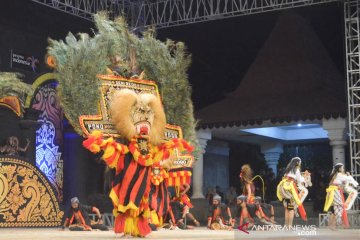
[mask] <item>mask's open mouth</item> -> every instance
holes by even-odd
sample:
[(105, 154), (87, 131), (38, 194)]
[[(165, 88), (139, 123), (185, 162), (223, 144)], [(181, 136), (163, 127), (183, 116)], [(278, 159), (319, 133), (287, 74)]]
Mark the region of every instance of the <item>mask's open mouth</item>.
[(142, 121), (135, 124), (136, 127), (136, 130), (137, 134), (146, 136), (150, 134), (150, 123), (146, 121)]

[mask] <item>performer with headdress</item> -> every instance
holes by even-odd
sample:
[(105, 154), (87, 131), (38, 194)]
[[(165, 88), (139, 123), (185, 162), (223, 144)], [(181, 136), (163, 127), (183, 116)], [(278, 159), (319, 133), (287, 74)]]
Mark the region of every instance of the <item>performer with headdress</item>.
[[(140, 37), (136, 36), (128, 27), (123, 16), (112, 22), (104, 12), (94, 15), (96, 30), (92, 36), (81, 32), (78, 39), (70, 32), (64, 41), (49, 40), (47, 63), (57, 71), (59, 84), (59, 96), (66, 116), (73, 127), (80, 134), (89, 138), (82, 144), (93, 153), (102, 152), (102, 158), (108, 167), (115, 169), (115, 176), (110, 194), (114, 207), (114, 232), (140, 237), (146, 236), (150, 231), (148, 222), (151, 209), (161, 218), (166, 211), (169, 202), (166, 190), (166, 182), (175, 181), (174, 185), (181, 184), (183, 180), (189, 183), (191, 178), (191, 163), (183, 167), (187, 169), (170, 172), (168, 178), (161, 168), (163, 163), (176, 161), (172, 157), (176, 151), (181, 155), (194, 149), (182, 138), (181, 127), (186, 131), (185, 138), (197, 144), (190, 89), (186, 75), (190, 60), (183, 43), (168, 42), (164, 43), (155, 39), (152, 30)], [(172, 125), (167, 127), (170, 131), (165, 135), (166, 116), (165, 118), (164, 107)], [(149, 198), (151, 188), (151, 207)]]
[(243, 196), (244, 194), (247, 198), (247, 202), (248, 204), (252, 204), (254, 201), (255, 191), (255, 187), (252, 180), (253, 174), (253, 172), (249, 164), (246, 164), (241, 167), (241, 171), (239, 176), (242, 184), (243, 186)]
[(207, 227), (212, 230), (231, 230), (234, 224), (231, 213), (230, 208), (226, 205), (221, 203), (221, 198), (218, 194), (213, 197), (213, 202), (211, 206), (210, 204), (208, 215), (208, 220)]
[(343, 192), (344, 192), (344, 187), (351, 183), (354, 187), (358, 187), (358, 183), (349, 173), (345, 173), (344, 166), (341, 162), (334, 165), (332, 172), (330, 176), (330, 182), (329, 186), (326, 190), (327, 193), (324, 207), (324, 211), (330, 213), (329, 221), (329, 225), (330, 229), (335, 230), (337, 225), (343, 224), (344, 227), (348, 229), (349, 225), (347, 217), (346, 208), (352, 208), (345, 203), (352, 204), (355, 199), (357, 195), (357, 191), (351, 191), (347, 200), (345, 201)]
[(283, 203), (285, 210), (285, 226), (292, 226), (295, 210), (298, 210), (302, 219), (306, 221), (307, 219), (305, 210), (302, 204), (301, 197), (299, 193), (297, 185), (301, 185), (305, 180), (300, 171), (301, 167), (301, 159), (298, 157), (294, 157), (286, 167), (284, 176), (282, 180), (277, 187), (277, 196), (279, 200)]
[[(122, 144), (117, 142), (112, 138), (104, 139), (100, 131), (93, 131), (84, 142), (83, 145), (93, 153), (103, 152), (102, 158), (109, 167), (115, 168), (116, 172), (110, 196), (114, 205), (114, 214), (115, 218), (114, 231), (117, 233), (129, 234), (142, 237), (148, 235), (151, 231), (147, 221), (150, 217), (149, 197), (151, 186), (151, 182), (156, 184), (156, 180), (152, 174), (157, 173), (158, 163), (169, 161), (168, 159), (174, 149), (181, 152), (185, 150), (191, 152), (193, 148), (184, 139), (173, 139), (167, 142), (163, 143), (166, 119), (160, 99), (153, 94), (145, 93), (138, 94), (131, 90), (124, 89), (114, 93), (110, 106), (110, 111), (113, 122), (119, 134), (127, 140), (129, 144)], [(168, 198), (164, 186), (159, 184), (157, 189), (163, 192), (161, 195), (157, 195), (163, 199), (158, 202), (164, 210), (168, 206), (166, 202)]]

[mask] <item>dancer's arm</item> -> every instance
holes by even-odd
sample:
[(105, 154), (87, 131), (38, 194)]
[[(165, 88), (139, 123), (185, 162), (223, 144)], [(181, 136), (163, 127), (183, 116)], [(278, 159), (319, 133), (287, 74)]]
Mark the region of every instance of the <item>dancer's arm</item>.
[(110, 168), (116, 168), (116, 170), (120, 170), (118, 168), (122, 169), (123, 165), (124, 164), (119, 164), (118, 160), (123, 159), (122, 156), (130, 151), (128, 149), (125, 145), (116, 142), (113, 138), (103, 139), (103, 134), (99, 131), (93, 131), (83, 143), (83, 146), (89, 150), (94, 153), (97, 153), (101, 151), (101, 150), (104, 151), (102, 158), (105, 162)]
[(30, 140), (28, 139), (26, 139), (27, 143), (25, 147), (23, 148), (19, 147), (19, 149), (17, 150), (24, 152), (26, 152), (29, 146), (30, 142)]
[(211, 217), (208, 217), (208, 221), (207, 226), (210, 230), (211, 228)]
[(213, 211), (211, 210), (213, 210), (211, 206), (210, 205), (208, 212), (208, 221), (207, 226), (210, 230), (211, 228), (211, 223), (213, 215)]
[(182, 185), (186, 187), (184, 189), (180, 194), (180, 195), (184, 195), (185, 194), (189, 191), (190, 187), (190, 185), (185, 183), (185, 184)]
[(353, 175), (352, 177), (348, 171), (345, 176), (344, 174), (343, 177), (344, 175), (344, 179), (347, 183), (351, 184), (356, 188), (359, 184), (353, 177)]
[(94, 212), (98, 218), (98, 223), (101, 224), (102, 224), (102, 217), (100, 212), (98, 208), (94, 207), (91, 208), (92, 212)]
[(240, 215), (239, 225), (242, 226), (243, 225), (244, 217), (243, 219), (243, 214)]
[(227, 213), (229, 217), (229, 222), (232, 227), (234, 225), (232, 216), (231, 211), (229, 207), (227, 207)]
[(63, 230), (70, 225), (70, 219), (72, 218), (72, 214), (70, 209), (69, 209), (65, 220), (62, 226), (62, 230)]
[(298, 167), (296, 170), (295, 176), (296, 180), (299, 185), (303, 183), (304, 181), (305, 183), (305, 180), (303, 176), (301, 175), (300, 170)]

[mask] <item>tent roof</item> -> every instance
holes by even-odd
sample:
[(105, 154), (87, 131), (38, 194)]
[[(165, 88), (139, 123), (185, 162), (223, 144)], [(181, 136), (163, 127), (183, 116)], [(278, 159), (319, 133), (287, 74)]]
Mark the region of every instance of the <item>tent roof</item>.
[(274, 123), (288, 121), (310, 120), (334, 117), (346, 117), (345, 91), (343, 78), (318, 37), (311, 26), (305, 19), (290, 11), (280, 16), (276, 25), (245, 76), (236, 90), (228, 95), (222, 100), (206, 107), (196, 112), (196, 116), (200, 121), (199, 125), (204, 128), (234, 125), (261, 124), (262, 121), (269, 120)]

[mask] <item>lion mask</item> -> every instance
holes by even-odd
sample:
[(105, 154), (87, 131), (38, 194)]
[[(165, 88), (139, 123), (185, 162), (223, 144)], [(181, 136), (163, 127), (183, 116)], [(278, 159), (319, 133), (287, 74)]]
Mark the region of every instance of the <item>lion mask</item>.
[(115, 92), (110, 103), (110, 110), (111, 118), (117, 130), (121, 136), (129, 140), (130, 140), (134, 137), (148, 138), (149, 142), (154, 145), (158, 145), (162, 142), (164, 135), (166, 119), (162, 104), (159, 98), (153, 94), (147, 93), (142, 93), (138, 94), (131, 90), (127, 89), (123, 89)]

